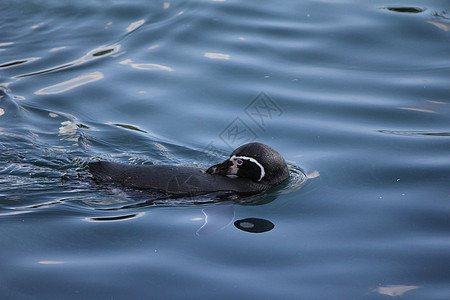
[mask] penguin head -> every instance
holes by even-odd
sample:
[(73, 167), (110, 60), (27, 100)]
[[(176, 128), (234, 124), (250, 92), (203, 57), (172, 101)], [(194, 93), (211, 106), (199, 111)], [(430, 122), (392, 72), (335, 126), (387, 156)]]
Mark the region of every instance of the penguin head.
[(264, 144), (255, 142), (242, 145), (233, 151), (228, 159), (219, 164), (210, 167), (205, 173), (212, 174), (225, 175), (230, 177), (247, 178), (255, 182), (270, 186), (274, 186), (280, 183), (289, 177), (289, 171), (286, 163), (281, 154), (272, 148)]

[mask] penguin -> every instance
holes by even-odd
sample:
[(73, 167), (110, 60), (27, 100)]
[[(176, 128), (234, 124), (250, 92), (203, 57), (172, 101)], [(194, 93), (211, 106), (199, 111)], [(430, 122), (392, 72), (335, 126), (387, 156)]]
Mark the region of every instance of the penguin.
[(158, 191), (169, 195), (190, 196), (220, 192), (228, 192), (245, 195), (256, 194), (277, 186), (289, 178), (289, 170), (285, 160), (281, 154), (272, 148), (262, 143), (252, 142), (241, 146), (234, 150), (227, 159), (206, 169), (173, 165), (129, 165), (115, 162), (99, 161), (88, 163), (89, 171), (96, 183), (116, 183), (133, 189)]

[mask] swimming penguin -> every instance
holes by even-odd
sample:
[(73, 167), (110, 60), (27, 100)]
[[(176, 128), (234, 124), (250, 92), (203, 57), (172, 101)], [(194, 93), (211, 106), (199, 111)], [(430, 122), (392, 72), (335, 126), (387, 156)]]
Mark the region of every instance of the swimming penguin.
[(191, 196), (217, 192), (231, 192), (239, 194), (253, 194), (261, 192), (278, 185), (289, 177), (289, 171), (285, 160), (279, 152), (264, 144), (255, 142), (243, 145), (233, 151), (228, 159), (205, 170), (200, 168), (171, 165), (130, 165), (104, 161), (92, 162), (88, 163), (89, 171), (96, 182), (110, 182), (137, 189), (145, 189), (154, 190), (173, 195), (187, 195)]

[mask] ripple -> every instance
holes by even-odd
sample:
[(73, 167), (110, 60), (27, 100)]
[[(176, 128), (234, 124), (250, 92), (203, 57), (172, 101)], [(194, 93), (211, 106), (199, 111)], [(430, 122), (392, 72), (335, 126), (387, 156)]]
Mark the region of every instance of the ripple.
[(307, 176), (300, 167), (293, 165), (289, 165), (290, 176), (287, 184), (281, 191), (282, 194), (290, 193), (294, 191), (299, 190), (305, 183), (307, 179)]
[(415, 13), (413, 14), (421, 13), (425, 11), (425, 9), (417, 7), (386, 7), (385, 9), (389, 10), (390, 11), (401, 13)]
[(145, 213), (143, 212), (141, 213), (132, 214), (115, 216), (101, 217), (90, 217), (83, 219), (84, 221), (93, 222), (106, 222), (121, 221), (133, 219), (143, 216)]
[(17, 60), (12, 61), (1, 64), (0, 63), (0, 68), (7, 68), (16, 66), (21, 65), (23, 64), (32, 62), (37, 60), (41, 58), (39, 57), (32, 57), (30, 58), (29, 58)]
[(93, 49), (86, 54), (80, 58), (70, 62), (43, 70), (25, 74), (21, 75), (15, 76), (15, 78), (22, 78), (39, 75), (45, 74), (61, 70), (80, 65), (105, 56), (110, 55), (119, 51), (121, 46), (118, 44), (107, 46), (101, 46), (97, 48)]
[(420, 131), (416, 131), (402, 130), (404, 131), (398, 130), (379, 130), (377, 131), (381, 133), (388, 134), (402, 136), (434, 136), (438, 137), (446, 136), (450, 136), (450, 132), (436, 132)]
[(128, 124), (120, 124), (116, 123), (112, 123), (110, 124), (121, 128), (122, 128), (126, 129), (140, 132), (145, 133), (149, 133), (146, 131), (141, 129), (137, 126)]

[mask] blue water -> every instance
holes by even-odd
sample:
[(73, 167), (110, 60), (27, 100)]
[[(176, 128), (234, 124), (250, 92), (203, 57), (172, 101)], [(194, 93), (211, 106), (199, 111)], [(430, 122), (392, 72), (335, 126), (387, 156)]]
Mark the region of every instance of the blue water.
[[(449, 299), (450, 293), (449, 181), (450, 177), (450, 21), (448, 1), (229, 1), (21, 1), (5, 0), (0, 2), (0, 269), (0, 299), (350, 299)], [(270, 145), (284, 155), (293, 173), (288, 185), (264, 195), (264, 199), (239, 205), (192, 198), (155, 202), (151, 195), (95, 185), (88, 181), (61, 182), (61, 174), (87, 176), (87, 162), (101, 159), (132, 164), (174, 164), (205, 167), (222, 160), (238, 145), (254, 140)], [(256, 218), (275, 226), (261, 233), (250, 233), (234, 224), (246, 218)], [(216, 230), (200, 235), (207, 210), (217, 210)], [(309, 178), (303, 186), (297, 181), (295, 170), (303, 169)]]

